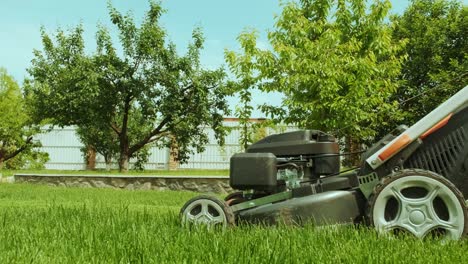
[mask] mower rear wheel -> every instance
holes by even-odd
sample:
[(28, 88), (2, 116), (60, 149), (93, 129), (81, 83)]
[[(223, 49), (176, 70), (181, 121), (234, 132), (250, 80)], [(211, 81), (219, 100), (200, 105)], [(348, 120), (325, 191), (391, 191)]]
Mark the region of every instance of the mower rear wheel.
[(180, 217), (182, 225), (187, 225), (194, 224), (196, 225), (201, 224), (212, 227), (217, 226), (226, 227), (235, 224), (235, 219), (234, 214), (231, 208), (225, 202), (221, 200), (216, 197), (207, 195), (201, 195), (191, 199), (185, 203), (180, 212)]
[(430, 236), (445, 239), (458, 239), (467, 234), (468, 230), (468, 216), (467, 207), (462, 193), (447, 179), (435, 173), (429, 171), (416, 169), (398, 171), (393, 175), (382, 178), (381, 182), (375, 188), (368, 201), (367, 217), (370, 225), (374, 226), (379, 233), (398, 233), (400, 232), (409, 233), (419, 238), (430, 237)]

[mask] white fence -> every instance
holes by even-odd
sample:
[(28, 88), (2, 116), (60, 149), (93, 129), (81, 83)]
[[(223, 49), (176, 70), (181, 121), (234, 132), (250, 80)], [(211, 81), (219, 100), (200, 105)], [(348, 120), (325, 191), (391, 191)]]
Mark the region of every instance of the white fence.
[(83, 146), (78, 137), (76, 136), (75, 129), (71, 127), (67, 127), (62, 129), (56, 128), (51, 131), (46, 132), (37, 136), (43, 146), (41, 150), (48, 153), (50, 160), (44, 165), (48, 169), (58, 169), (77, 170), (81, 170), (85, 168), (85, 164), (81, 149)]
[[(56, 128), (50, 131), (46, 131), (38, 136), (43, 146), (42, 151), (49, 153), (50, 160), (45, 165), (46, 169), (69, 170), (81, 170), (85, 169), (86, 165), (81, 149), (83, 145), (77, 136), (73, 127), (67, 127), (62, 129)], [(229, 160), (232, 155), (241, 151), (241, 147), (239, 144), (240, 132), (237, 121), (225, 121), (224, 125), (232, 128), (230, 132), (225, 139), (225, 145), (221, 147), (217, 144), (214, 133), (210, 128), (206, 130), (209, 136), (209, 142), (205, 147), (205, 151), (201, 153), (197, 153), (190, 156), (188, 163), (182, 164), (179, 167), (183, 169), (229, 169)], [(150, 170), (163, 169), (168, 169), (169, 165), (170, 152), (168, 148), (162, 148), (151, 147), (149, 159), (144, 168)], [(286, 126), (278, 129), (267, 128), (265, 132), (268, 135), (281, 132), (297, 130), (297, 127), (290, 126)], [(106, 167), (104, 159), (101, 155), (97, 155), (96, 160), (96, 168), (103, 169)], [(132, 159), (129, 164), (132, 166), (134, 161)], [(116, 169), (117, 164), (113, 163)]]

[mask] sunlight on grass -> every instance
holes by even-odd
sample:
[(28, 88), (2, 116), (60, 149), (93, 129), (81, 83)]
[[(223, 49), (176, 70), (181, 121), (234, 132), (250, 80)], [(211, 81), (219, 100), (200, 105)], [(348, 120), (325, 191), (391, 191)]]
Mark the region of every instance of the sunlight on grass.
[(0, 263), (181, 263), (401, 263), (461, 263), (468, 258), (468, 244), (466, 240), (443, 244), (429, 240), (424, 242), (408, 237), (390, 239), (377, 236), (373, 230), (343, 226), (328, 228), (279, 226), (275, 227), (241, 226), (218, 231), (199, 228), (185, 229), (180, 226), (178, 220), (178, 213), (182, 204), (197, 193), (166, 191), (162, 192), (95, 189), (65, 188), (18, 184), (0, 184)]

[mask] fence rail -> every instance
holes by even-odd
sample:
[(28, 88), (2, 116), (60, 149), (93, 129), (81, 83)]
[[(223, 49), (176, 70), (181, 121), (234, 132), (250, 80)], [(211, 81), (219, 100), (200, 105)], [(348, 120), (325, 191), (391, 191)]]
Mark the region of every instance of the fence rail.
[[(38, 137), (42, 144), (41, 150), (48, 153), (50, 160), (44, 165), (48, 169), (73, 170), (84, 170), (87, 166), (81, 149), (84, 147), (77, 136), (73, 127), (63, 128), (45, 129)], [(187, 163), (180, 164), (178, 168), (185, 169), (229, 169), (229, 158), (242, 149), (239, 143), (240, 133), (237, 122), (225, 122), (225, 125), (232, 128), (230, 132), (225, 139), (226, 144), (222, 146), (217, 145), (214, 133), (211, 129), (205, 129), (209, 137), (209, 142), (205, 147), (205, 152), (192, 154)], [(167, 148), (158, 148), (154, 146), (150, 148), (150, 155), (147, 163), (144, 164), (144, 168), (152, 170), (163, 169), (168, 169), (170, 160), (170, 150)], [(299, 128), (292, 126), (283, 126), (278, 129), (266, 128), (265, 135), (297, 130)], [(106, 169), (106, 164), (102, 155), (96, 154), (96, 169)], [(117, 164), (115, 160), (110, 167), (117, 168)], [(136, 161), (130, 160), (130, 169)]]

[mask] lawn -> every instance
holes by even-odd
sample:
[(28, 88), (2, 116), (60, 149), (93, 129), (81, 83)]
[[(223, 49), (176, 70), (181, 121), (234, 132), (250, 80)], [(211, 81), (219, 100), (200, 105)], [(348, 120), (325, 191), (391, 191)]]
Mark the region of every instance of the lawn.
[(377, 236), (372, 230), (350, 227), (318, 228), (311, 226), (301, 227), (272, 227), (242, 226), (224, 230), (184, 229), (178, 224), (178, 212), (183, 203), (196, 194), (188, 192), (127, 191), (123, 190), (64, 188), (17, 184), (0, 184), (0, 263), (371, 263), (464, 263), (468, 258), (468, 240), (445, 243), (429, 240), (421, 241), (407, 237), (398, 238), (386, 238)]

